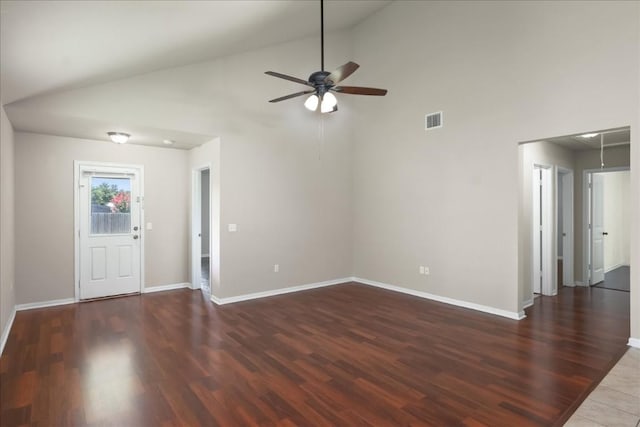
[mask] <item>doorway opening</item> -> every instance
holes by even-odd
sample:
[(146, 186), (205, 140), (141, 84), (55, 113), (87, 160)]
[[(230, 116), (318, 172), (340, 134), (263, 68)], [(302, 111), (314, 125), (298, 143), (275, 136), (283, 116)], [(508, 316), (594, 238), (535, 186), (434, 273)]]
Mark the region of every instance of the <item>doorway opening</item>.
[(565, 286), (574, 287), (574, 220), (574, 207), (573, 202), (574, 198), (573, 189), (574, 182), (573, 175), (573, 171), (569, 169), (557, 167), (557, 186), (556, 190), (557, 200), (556, 204), (557, 244), (557, 279), (558, 287)]
[(585, 275), (588, 285), (602, 288), (630, 292), (630, 172), (628, 167), (586, 170), (584, 176), (585, 199), (583, 215), (585, 219), (584, 223), (585, 247), (584, 255)]
[[(606, 286), (605, 274), (611, 273), (611, 281), (625, 281), (616, 287), (628, 288), (630, 265), (626, 243), (614, 243), (610, 229), (624, 223), (623, 230), (616, 230), (616, 237), (630, 236), (629, 230), (631, 205), (630, 196), (614, 196), (623, 203), (612, 210), (614, 214), (606, 214), (591, 202), (605, 197), (601, 191), (593, 196), (591, 185), (601, 189), (612, 187), (630, 189), (631, 183), (629, 179), (609, 185), (599, 181), (598, 174), (616, 172), (628, 172), (630, 167), (630, 127), (613, 128), (529, 141), (521, 142), (518, 149), (520, 178), (519, 221), (520, 225), (519, 249), (522, 256), (519, 261), (520, 277), (520, 306), (526, 309), (536, 302), (535, 297), (542, 295), (554, 296), (562, 290), (566, 294), (571, 293), (570, 287)], [(604, 262), (605, 254), (611, 255), (617, 260)], [(605, 222), (607, 217), (616, 224), (608, 226)], [(547, 220), (551, 207), (551, 221)], [(589, 228), (593, 221), (594, 233)], [(550, 250), (548, 244), (550, 234)]]
[(532, 258), (533, 272), (533, 276), (532, 280), (533, 288), (533, 294), (553, 295), (552, 259), (553, 261), (552, 246), (553, 218), (552, 213), (552, 196), (551, 187), (552, 167), (545, 165), (539, 165), (535, 164), (533, 168), (532, 184), (533, 204), (532, 217), (533, 228), (532, 232), (533, 242)]
[(199, 289), (207, 295), (211, 295), (211, 257), (216, 255), (212, 254), (211, 233), (211, 190), (210, 167), (208, 165), (193, 169), (192, 174), (192, 265), (192, 288)]

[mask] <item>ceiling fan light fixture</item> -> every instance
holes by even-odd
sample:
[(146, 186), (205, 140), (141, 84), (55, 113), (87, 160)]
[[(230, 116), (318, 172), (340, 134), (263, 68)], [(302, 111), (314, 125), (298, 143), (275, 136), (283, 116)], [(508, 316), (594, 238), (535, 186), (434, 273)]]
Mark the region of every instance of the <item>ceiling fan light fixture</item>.
[(596, 133), (586, 133), (588, 134), (579, 135), (583, 138), (592, 138), (600, 134)]
[(312, 94), (312, 95), (308, 97), (304, 104), (304, 105), (308, 110), (312, 111), (316, 111), (317, 107), (318, 107), (319, 99), (317, 95), (316, 94)]
[(127, 142), (130, 137), (130, 134), (119, 132), (107, 132), (107, 133), (110, 138), (112, 142), (119, 144), (123, 144)]
[(330, 92), (326, 92), (323, 96), (321, 104), (321, 112), (324, 113), (332, 112), (336, 106), (337, 104), (337, 100), (335, 96), (331, 93)]

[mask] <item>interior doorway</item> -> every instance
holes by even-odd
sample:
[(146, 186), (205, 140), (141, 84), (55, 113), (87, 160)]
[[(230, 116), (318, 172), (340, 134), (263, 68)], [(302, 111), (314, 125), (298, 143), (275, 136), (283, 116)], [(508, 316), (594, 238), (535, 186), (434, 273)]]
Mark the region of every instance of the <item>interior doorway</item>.
[(195, 289), (201, 289), (204, 294), (211, 295), (211, 261), (212, 252), (211, 235), (211, 189), (210, 166), (206, 165), (192, 170), (192, 258), (191, 262), (192, 272), (192, 287)]
[(556, 220), (557, 228), (557, 279), (558, 287), (563, 286), (574, 286), (574, 207), (573, 202), (574, 198), (573, 189), (574, 182), (573, 175), (573, 171), (569, 169), (557, 167), (557, 186), (556, 190), (557, 200)]
[(587, 285), (623, 291), (630, 291), (630, 173), (628, 168), (611, 168), (585, 171), (584, 184), (586, 197), (584, 210), (585, 226), (584, 233), (586, 237), (585, 266), (585, 274), (588, 279)]
[(533, 226), (532, 234), (533, 238), (533, 251), (532, 267), (533, 276), (532, 281), (534, 294), (553, 295), (552, 259), (553, 261), (552, 247), (553, 225), (551, 181), (552, 183), (552, 168), (546, 165), (539, 165), (535, 164), (533, 168), (532, 179), (533, 208), (532, 212)]

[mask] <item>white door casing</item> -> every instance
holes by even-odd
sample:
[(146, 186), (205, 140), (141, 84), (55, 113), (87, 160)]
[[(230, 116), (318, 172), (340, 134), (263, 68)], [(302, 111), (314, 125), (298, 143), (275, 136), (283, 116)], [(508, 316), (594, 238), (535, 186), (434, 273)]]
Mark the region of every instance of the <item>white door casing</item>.
[[(76, 224), (78, 232), (76, 238), (76, 263), (77, 285), (76, 299), (80, 300), (141, 292), (143, 280), (143, 244), (143, 203), (142, 188), (143, 172), (141, 166), (136, 166), (77, 162), (76, 179), (77, 184), (76, 199)], [(92, 187), (102, 185), (118, 185), (122, 202), (114, 205), (115, 198), (105, 205), (111, 206), (111, 211), (98, 203), (92, 202)]]
[(562, 192), (563, 198), (558, 202), (562, 204), (562, 229), (564, 233), (563, 238), (563, 285), (568, 286), (574, 286), (573, 272), (574, 268), (573, 242), (574, 230), (573, 232), (574, 224), (573, 219), (574, 215), (573, 196), (573, 172), (562, 168), (560, 176), (561, 180)]
[(604, 267), (604, 209), (603, 205), (604, 191), (604, 177), (600, 174), (595, 173), (591, 175), (590, 198), (591, 203), (590, 212), (590, 229), (591, 233), (590, 256), (590, 285), (596, 284), (603, 281), (605, 272)]
[(545, 166), (534, 165), (532, 176), (532, 183), (533, 203), (532, 220), (533, 226), (532, 233), (533, 249), (532, 270), (532, 285), (533, 293), (539, 293), (545, 295), (553, 295), (557, 292), (554, 288), (553, 273), (553, 252), (552, 247), (553, 225), (551, 181), (551, 167)]

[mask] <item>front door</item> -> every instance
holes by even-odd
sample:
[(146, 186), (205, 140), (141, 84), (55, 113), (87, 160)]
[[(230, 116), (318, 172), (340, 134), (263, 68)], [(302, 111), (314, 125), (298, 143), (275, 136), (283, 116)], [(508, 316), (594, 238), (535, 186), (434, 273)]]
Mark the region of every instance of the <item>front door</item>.
[(81, 166), (79, 172), (79, 247), (80, 299), (87, 299), (141, 292), (141, 234), (140, 229), (141, 211), (140, 194), (141, 186), (139, 169), (113, 166), (105, 167)]

